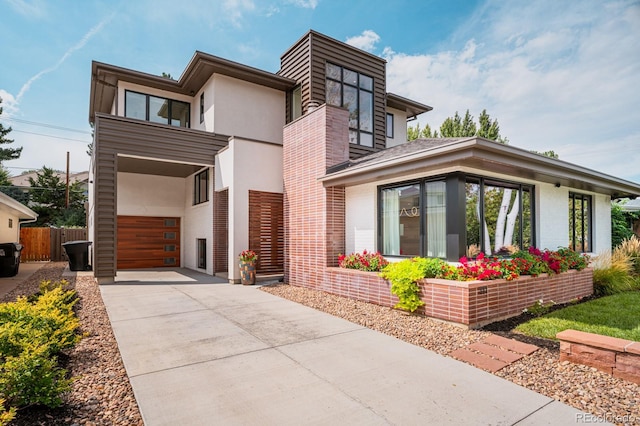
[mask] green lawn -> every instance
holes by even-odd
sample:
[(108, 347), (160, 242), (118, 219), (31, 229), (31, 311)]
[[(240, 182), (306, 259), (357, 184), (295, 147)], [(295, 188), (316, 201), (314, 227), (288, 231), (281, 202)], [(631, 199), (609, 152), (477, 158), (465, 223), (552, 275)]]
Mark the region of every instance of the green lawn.
[(571, 329), (636, 341), (640, 341), (640, 291), (633, 291), (608, 296), (564, 308), (531, 320), (518, 326), (516, 330), (531, 336), (555, 339), (555, 335), (559, 332), (567, 329)]

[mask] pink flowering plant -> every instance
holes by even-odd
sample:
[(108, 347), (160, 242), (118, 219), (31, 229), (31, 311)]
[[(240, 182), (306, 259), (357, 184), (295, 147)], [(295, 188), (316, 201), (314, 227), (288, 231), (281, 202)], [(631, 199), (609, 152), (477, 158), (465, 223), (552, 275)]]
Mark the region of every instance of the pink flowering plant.
[(496, 257), (486, 257), (484, 253), (480, 253), (475, 260), (470, 260), (465, 257), (460, 258), (461, 265), (458, 268), (457, 274), (458, 280), (464, 281), (469, 280), (485, 280), (504, 279), (509, 281), (519, 277), (519, 272), (516, 266), (508, 259), (499, 259)]
[(239, 257), (240, 261), (246, 262), (250, 262), (255, 261), (259, 258), (256, 252), (252, 250), (245, 250), (241, 252)]
[(377, 272), (381, 271), (389, 262), (378, 252), (372, 253), (365, 250), (361, 253), (353, 253), (348, 255), (340, 254), (338, 258), (339, 266), (343, 268)]

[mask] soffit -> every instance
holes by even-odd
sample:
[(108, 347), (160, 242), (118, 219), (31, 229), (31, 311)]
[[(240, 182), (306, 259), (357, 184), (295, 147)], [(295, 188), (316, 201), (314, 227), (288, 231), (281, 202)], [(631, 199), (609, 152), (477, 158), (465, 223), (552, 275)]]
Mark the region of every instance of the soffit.
[(614, 177), (563, 161), (547, 157), (521, 149), (480, 138), (457, 139), (434, 147), (431, 140), (426, 140), (425, 149), (398, 149), (395, 155), (381, 155), (369, 161), (364, 157), (344, 166), (341, 170), (327, 174), (320, 180), (327, 186), (348, 186), (374, 182), (384, 179), (399, 179), (410, 174), (423, 173), (427, 175), (433, 175), (443, 170), (464, 170), (470, 168), (498, 173), (512, 178), (525, 179), (610, 195), (614, 198), (640, 195), (640, 185), (636, 183)]
[(119, 156), (118, 159), (118, 172), (134, 173), (141, 174), (186, 178), (204, 167), (200, 165), (183, 164), (136, 158)]

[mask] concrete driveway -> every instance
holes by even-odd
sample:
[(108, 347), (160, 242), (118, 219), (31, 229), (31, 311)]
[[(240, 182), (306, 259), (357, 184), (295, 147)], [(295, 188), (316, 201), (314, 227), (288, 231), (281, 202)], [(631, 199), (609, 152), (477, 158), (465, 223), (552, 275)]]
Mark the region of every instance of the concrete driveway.
[(4, 297), (7, 294), (13, 290), (21, 283), (27, 279), (45, 265), (50, 262), (32, 262), (26, 263), (24, 262), (19, 264), (19, 271), (17, 275), (13, 277), (0, 277), (0, 298)]
[(349, 322), (261, 291), (255, 287), (228, 284), (213, 277), (185, 270), (177, 269), (165, 271), (121, 271), (115, 284), (101, 286), (101, 291), (135, 395), (146, 425), (253, 425), (376, 425), (450, 424), (507, 425), (575, 424), (580, 411), (463, 363)]

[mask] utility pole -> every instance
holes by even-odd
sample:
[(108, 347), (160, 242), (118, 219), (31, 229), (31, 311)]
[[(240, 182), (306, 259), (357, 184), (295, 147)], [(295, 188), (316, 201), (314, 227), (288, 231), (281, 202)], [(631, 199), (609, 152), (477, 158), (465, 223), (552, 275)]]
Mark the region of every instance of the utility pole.
[(66, 165), (66, 207), (68, 210), (69, 206), (69, 179), (70, 181), (69, 174), (69, 170), (70, 156), (68, 151), (67, 150)]

